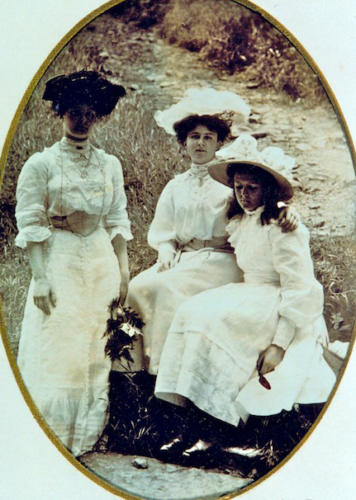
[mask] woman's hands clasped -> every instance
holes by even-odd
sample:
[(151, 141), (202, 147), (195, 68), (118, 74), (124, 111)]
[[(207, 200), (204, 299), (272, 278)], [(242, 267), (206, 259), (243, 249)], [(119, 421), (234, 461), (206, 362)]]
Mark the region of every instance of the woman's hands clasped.
[(34, 290), (33, 297), (34, 303), (44, 314), (49, 315), (51, 314), (51, 308), (56, 307), (56, 296), (54, 292), (51, 287), (47, 278), (41, 278), (35, 279), (34, 286)]
[(258, 371), (260, 375), (264, 375), (274, 370), (278, 364), (282, 361), (285, 352), (283, 348), (272, 343), (271, 345), (261, 352), (258, 358), (256, 366)]

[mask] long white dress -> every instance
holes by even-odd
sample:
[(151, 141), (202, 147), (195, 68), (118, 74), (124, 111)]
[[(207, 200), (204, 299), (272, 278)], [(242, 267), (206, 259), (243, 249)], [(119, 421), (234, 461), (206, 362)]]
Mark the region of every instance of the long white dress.
[[(274, 223), (262, 226), (260, 222), (261, 208), (252, 213), (234, 218), (227, 227), (230, 234), (229, 241), (235, 249), (238, 264), (244, 273), (244, 283), (233, 283), (195, 295), (178, 309), (173, 321), (162, 353), (155, 390), (156, 397), (184, 406), (187, 398), (204, 411), (217, 418), (234, 425), (249, 415), (269, 415), (279, 413), (282, 409), (290, 410), (294, 403), (319, 403), (327, 400), (336, 378), (322, 356), (322, 346), (327, 340), (326, 326), (322, 316), (323, 304), (322, 286), (315, 279), (309, 249), (309, 233), (302, 224), (293, 232), (285, 233)], [(259, 383), (256, 368), (256, 362), (261, 351), (268, 347), (272, 342), (286, 350), (283, 360), (274, 371), (265, 376), (272, 387), (269, 391)]]
[(158, 201), (154, 217), (148, 233), (148, 243), (158, 251), (161, 244), (170, 244), (177, 253), (174, 268), (161, 272), (157, 272), (158, 264), (142, 272), (129, 283), (128, 302), (141, 316), (145, 323), (144, 332), (144, 350), (149, 362), (148, 371), (153, 374), (157, 373), (161, 353), (173, 316), (180, 305), (191, 296), (205, 290), (241, 280), (241, 274), (231, 249), (227, 246), (226, 219), (226, 209), (228, 200), (232, 194), (231, 189), (213, 180), (208, 173), (206, 165), (193, 165), (188, 171), (175, 177), (164, 188)]
[[(57, 304), (48, 317), (35, 306), (33, 300), (33, 280), (30, 285), (25, 310), (19, 346), (18, 365), (25, 384), (34, 402), (44, 419), (65, 446), (77, 456), (91, 449), (100, 435), (106, 422), (106, 412), (108, 401), (108, 377), (112, 362), (104, 355), (105, 341), (102, 337), (106, 324), (108, 306), (111, 300), (119, 294), (120, 270), (111, 242), (115, 235), (120, 234), (127, 240), (132, 238), (127, 212), (121, 165), (118, 159), (86, 143), (80, 152), (69, 139), (63, 138), (60, 142), (30, 157), (21, 171), (18, 182), (16, 215), (19, 229), (15, 244), (25, 249), (28, 242), (42, 242), (45, 252), (46, 274), (57, 297)], [(49, 217), (69, 215), (76, 211), (82, 211), (88, 214), (99, 216), (99, 224), (90, 235), (84, 236), (65, 230), (52, 228)]]

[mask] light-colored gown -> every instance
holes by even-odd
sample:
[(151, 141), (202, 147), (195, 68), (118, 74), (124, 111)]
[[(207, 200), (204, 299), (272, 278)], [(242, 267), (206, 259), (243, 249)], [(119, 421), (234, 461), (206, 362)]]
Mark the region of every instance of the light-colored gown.
[(231, 189), (213, 180), (208, 173), (206, 165), (192, 165), (188, 171), (175, 177), (164, 188), (158, 201), (154, 217), (148, 233), (148, 243), (158, 251), (161, 244), (169, 244), (177, 251), (174, 268), (157, 273), (158, 264), (141, 273), (129, 283), (128, 302), (141, 316), (145, 323), (144, 332), (144, 350), (149, 362), (148, 371), (153, 374), (157, 373), (161, 353), (173, 316), (180, 305), (193, 295), (205, 290), (241, 280), (241, 274), (231, 249), (227, 246), (226, 219), (227, 200), (233, 195)]
[[(285, 233), (274, 223), (262, 226), (260, 222), (261, 207), (251, 214), (236, 217), (228, 224), (229, 240), (236, 252), (237, 261), (244, 274), (244, 283), (233, 283), (195, 295), (178, 309), (170, 329), (161, 358), (155, 390), (156, 397), (184, 406), (187, 398), (204, 411), (217, 418), (234, 425), (249, 415), (269, 415), (279, 413), (282, 409), (290, 410), (294, 403), (319, 403), (327, 400), (336, 378), (322, 356), (322, 346), (327, 340), (326, 326), (322, 315), (323, 305), (323, 295), (322, 288), (315, 278), (309, 248), (309, 237), (307, 229), (302, 224), (293, 232)], [(286, 350), (283, 360), (275, 369), (265, 376), (272, 387), (269, 391), (259, 383), (256, 371), (256, 363), (260, 352), (273, 343)]]
[[(16, 215), (19, 231), (15, 242), (19, 247), (26, 248), (28, 242), (42, 242), (45, 253), (46, 274), (57, 297), (57, 304), (48, 316), (35, 306), (33, 300), (33, 280), (30, 285), (25, 309), (19, 346), (18, 365), (25, 384), (34, 402), (45, 420), (65, 446), (75, 455), (79, 455), (91, 449), (100, 435), (106, 422), (106, 412), (108, 401), (108, 377), (112, 362), (104, 355), (105, 341), (102, 337), (106, 327), (107, 308), (111, 300), (119, 294), (120, 270), (111, 242), (115, 235), (120, 234), (127, 240), (132, 238), (126, 207), (126, 202), (121, 165), (117, 158), (91, 146), (88, 142), (80, 152), (70, 140), (64, 138), (59, 142), (30, 157), (21, 171), (18, 182)], [(99, 222), (90, 235), (84, 236), (65, 230), (52, 228), (49, 217), (68, 215), (76, 211), (98, 216)]]

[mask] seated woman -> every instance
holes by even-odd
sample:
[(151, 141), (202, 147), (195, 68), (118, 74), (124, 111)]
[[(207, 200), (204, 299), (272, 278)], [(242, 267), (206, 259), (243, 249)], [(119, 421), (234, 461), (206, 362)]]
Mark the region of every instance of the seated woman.
[[(177, 139), (192, 163), (188, 171), (173, 178), (162, 191), (148, 235), (148, 244), (158, 251), (158, 261), (154, 266), (135, 277), (129, 284), (128, 302), (141, 316), (145, 323), (144, 332), (144, 347), (148, 371), (156, 375), (162, 349), (173, 317), (178, 307), (188, 298), (202, 291), (221, 286), (228, 283), (241, 281), (241, 274), (227, 239), (225, 215), (228, 201), (231, 195), (231, 188), (215, 181), (208, 173), (208, 166), (215, 157), (215, 153), (229, 136), (230, 130), (227, 121), (216, 115), (225, 112), (234, 113), (237, 121), (244, 122), (249, 114), (249, 107), (241, 98), (231, 92), (208, 89), (190, 89), (181, 101), (162, 112), (158, 112), (155, 116), (157, 123), (169, 133), (175, 133)], [(288, 230), (295, 228), (295, 216), (282, 209), (279, 222)]]
[[(284, 233), (276, 223), (278, 200), (290, 200), (294, 192), (286, 175), (285, 165), (290, 160), (279, 148), (267, 148), (260, 153), (254, 137), (244, 134), (230, 145), (218, 152), (220, 160), (209, 166), (209, 174), (217, 181), (234, 189), (234, 198), (228, 214), (231, 220), (228, 224), (229, 241), (236, 253), (237, 264), (243, 272), (243, 282), (229, 284), (197, 294), (181, 305), (175, 315), (162, 353), (155, 390), (156, 397), (181, 406), (192, 404), (213, 418), (217, 430), (223, 422), (227, 431), (250, 415), (273, 415), (292, 408), (295, 403), (321, 403), (326, 401), (335, 382), (335, 376), (323, 358), (322, 347), (328, 336), (323, 317), (323, 294), (321, 285), (315, 279), (309, 249), (309, 235), (304, 225), (300, 224), (294, 232)], [(200, 438), (193, 447), (185, 451), (185, 456), (210, 447), (212, 435), (200, 428)]]

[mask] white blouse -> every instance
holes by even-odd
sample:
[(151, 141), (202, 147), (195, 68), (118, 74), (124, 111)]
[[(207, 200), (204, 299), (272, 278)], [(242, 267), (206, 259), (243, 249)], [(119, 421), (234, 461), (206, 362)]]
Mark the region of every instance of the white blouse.
[(295, 335), (295, 329), (308, 326), (322, 314), (323, 308), (323, 290), (319, 282), (315, 279), (312, 261), (309, 248), (309, 232), (301, 222), (295, 231), (284, 233), (276, 223), (261, 226), (260, 217), (263, 207), (251, 213), (246, 213), (242, 216), (237, 216), (231, 220), (227, 226), (227, 230), (230, 234), (229, 241), (234, 248), (238, 265), (244, 273), (244, 282), (255, 284), (268, 284), (280, 287), (280, 299), (279, 310), (280, 318), (276, 334), (273, 343), (286, 349)]
[(96, 215), (101, 217), (101, 222), (108, 232), (112, 240), (119, 233), (127, 240), (132, 239), (129, 221), (126, 208), (126, 198), (121, 164), (116, 157), (92, 146), (89, 142), (85, 142), (82, 149), (77, 149), (77, 144), (64, 137), (61, 141), (31, 156), (26, 162), (19, 176), (17, 188), (17, 197), (16, 216), (19, 232), (15, 240), (16, 245), (22, 248), (26, 247), (28, 242), (43, 242), (51, 236), (50, 218), (54, 216), (67, 216), (77, 211), (82, 211), (90, 215)]
[(232, 189), (212, 179), (207, 170), (207, 164), (203, 165), (194, 165), (186, 172), (178, 175), (167, 184), (163, 190), (158, 201), (154, 217), (148, 233), (148, 244), (157, 250), (161, 244), (170, 242), (174, 246), (183, 246), (194, 238), (201, 240), (209, 240), (216, 237), (227, 237), (226, 228), (226, 211), (228, 201), (232, 194)]

